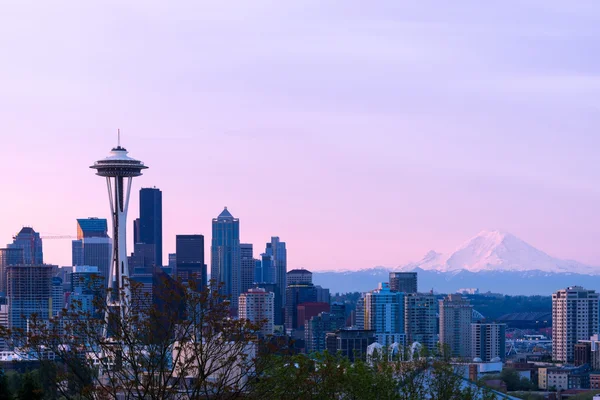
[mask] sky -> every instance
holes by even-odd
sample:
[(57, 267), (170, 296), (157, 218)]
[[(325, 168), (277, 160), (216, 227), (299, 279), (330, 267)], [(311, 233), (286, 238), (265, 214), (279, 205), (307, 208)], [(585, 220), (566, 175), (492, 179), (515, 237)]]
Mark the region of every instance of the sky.
[[(138, 188), (155, 186), (163, 190), (164, 254), (174, 251), (176, 234), (205, 234), (208, 264), (212, 220), (226, 206), (240, 221), (242, 242), (253, 243), (256, 257), (273, 235), (288, 243), (288, 267), (321, 270), (392, 267), (421, 259), (429, 250), (450, 251), (485, 228), (506, 230), (552, 255), (600, 266), (600, 3), (596, 1), (528, 0), (490, 2), (459, 0), (451, 2), (386, 0), (210, 1), (60, 1), (7, 0), (0, 2), (0, 244), (8, 243), (21, 226), (32, 226), (44, 235), (76, 235), (76, 218), (110, 216), (105, 184), (88, 166), (107, 155), (121, 129), (123, 146), (150, 168), (134, 181), (129, 220), (138, 216)], [(70, 266), (70, 240), (49, 239), (44, 242), (45, 262)]]

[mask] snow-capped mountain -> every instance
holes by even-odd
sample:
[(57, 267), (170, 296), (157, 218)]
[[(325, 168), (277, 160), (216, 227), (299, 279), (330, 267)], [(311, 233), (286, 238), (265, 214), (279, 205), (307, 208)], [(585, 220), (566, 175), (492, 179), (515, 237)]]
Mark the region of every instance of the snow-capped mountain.
[(507, 294), (548, 295), (554, 291), (568, 286), (579, 285), (591, 288), (600, 288), (600, 267), (593, 267), (574, 261), (557, 259), (537, 249), (509, 233), (498, 231), (483, 231), (453, 252), (445, 255), (431, 250), (421, 261), (395, 268), (380, 267), (355, 271), (346, 271), (314, 272), (314, 282), (335, 292), (367, 291), (376, 288), (379, 282), (386, 282), (390, 271), (416, 271), (419, 275), (418, 282), (420, 291), (434, 290), (443, 293), (450, 293), (462, 288), (478, 288), (483, 292), (489, 291)]
[(400, 268), (402, 270), (410, 270), (417, 268), (442, 272), (456, 272), (464, 270), (472, 272), (493, 271), (538, 271), (558, 273), (600, 274), (600, 268), (596, 268), (574, 261), (557, 259), (537, 249), (510, 233), (498, 231), (483, 231), (465, 243), (455, 251), (449, 254), (443, 254), (431, 251), (419, 262), (409, 264)]

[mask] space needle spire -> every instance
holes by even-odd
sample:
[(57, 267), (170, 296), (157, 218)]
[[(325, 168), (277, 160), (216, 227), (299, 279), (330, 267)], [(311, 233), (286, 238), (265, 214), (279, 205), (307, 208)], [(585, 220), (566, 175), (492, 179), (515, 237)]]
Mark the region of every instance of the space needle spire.
[(109, 306), (119, 309), (119, 315), (123, 318), (129, 305), (131, 296), (126, 246), (126, 220), (132, 183), (132, 179), (142, 175), (142, 170), (148, 168), (140, 161), (129, 157), (126, 149), (121, 147), (119, 130), (117, 147), (113, 148), (107, 157), (96, 162), (90, 168), (95, 169), (97, 175), (106, 178), (111, 214), (113, 233), (113, 250), (108, 282), (109, 288), (113, 290), (109, 299)]

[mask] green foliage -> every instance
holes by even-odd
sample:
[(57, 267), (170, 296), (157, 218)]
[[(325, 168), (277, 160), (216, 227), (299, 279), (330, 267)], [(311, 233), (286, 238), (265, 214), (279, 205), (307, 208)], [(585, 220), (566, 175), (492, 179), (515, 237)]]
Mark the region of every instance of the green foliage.
[(0, 400), (12, 400), (13, 396), (12, 397), (12, 393), (9, 388), (9, 382), (7, 377), (2, 369), (0, 369)]
[(592, 400), (594, 396), (595, 395), (599, 393), (595, 391), (592, 392), (584, 393), (582, 393), (569, 397), (570, 400)]
[(17, 394), (17, 398), (20, 400), (42, 400), (44, 397), (44, 393), (42, 388), (37, 378), (37, 374), (27, 372), (23, 378), (22, 385)]
[(525, 391), (533, 389), (533, 385), (527, 378), (522, 378), (516, 370), (511, 368), (504, 368), (498, 377), (506, 383), (508, 391)]

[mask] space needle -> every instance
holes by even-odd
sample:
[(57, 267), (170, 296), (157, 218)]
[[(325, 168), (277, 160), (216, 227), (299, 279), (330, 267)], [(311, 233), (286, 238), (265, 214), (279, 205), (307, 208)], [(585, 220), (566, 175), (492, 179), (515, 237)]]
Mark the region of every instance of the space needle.
[(128, 307), (131, 294), (130, 288), (126, 246), (126, 221), (132, 183), (132, 179), (142, 175), (141, 171), (148, 168), (140, 161), (129, 157), (127, 150), (120, 145), (120, 133), (117, 147), (113, 148), (107, 157), (96, 162), (90, 168), (95, 169), (98, 176), (106, 177), (113, 229), (113, 251), (109, 279), (109, 287), (112, 291), (112, 297), (109, 301), (109, 305), (119, 309), (120, 316), (123, 318)]

